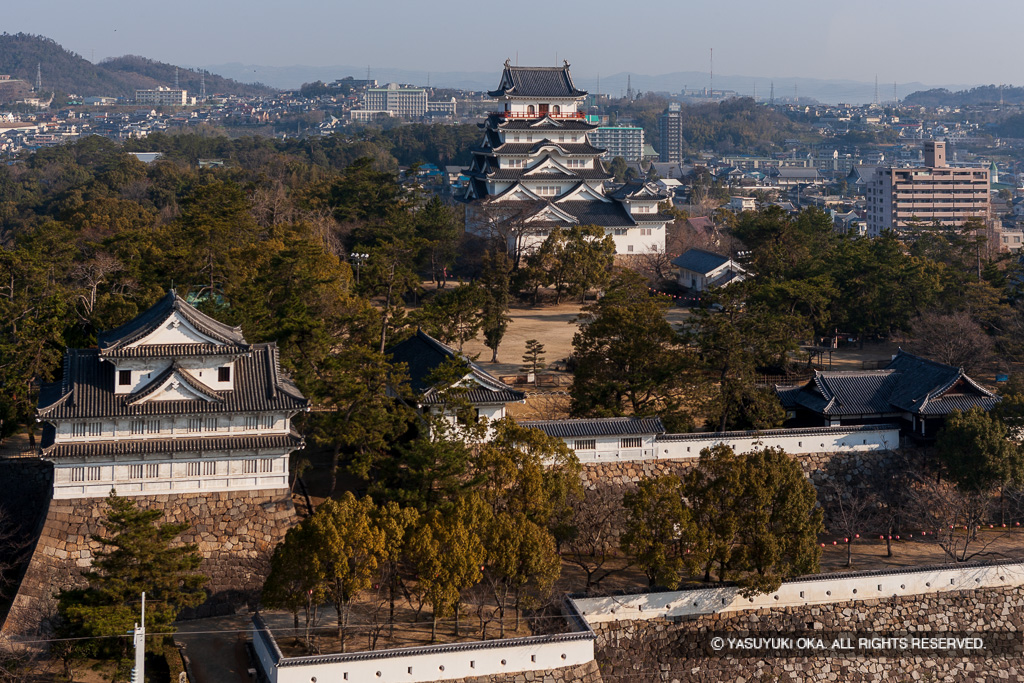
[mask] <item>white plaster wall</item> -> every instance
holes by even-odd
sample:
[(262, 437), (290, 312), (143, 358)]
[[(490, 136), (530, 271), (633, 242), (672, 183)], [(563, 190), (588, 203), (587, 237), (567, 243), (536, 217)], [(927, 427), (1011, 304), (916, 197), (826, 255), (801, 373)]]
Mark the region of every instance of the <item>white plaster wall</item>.
[[(644, 437), (642, 449), (620, 449), (620, 436), (598, 437), (595, 450), (575, 450), (580, 463), (603, 463), (620, 461), (669, 460), (698, 458), (701, 450), (720, 444), (730, 445), (736, 453), (771, 448), (781, 448), (792, 455), (832, 452), (874, 452), (896, 449), (899, 445), (899, 428), (893, 427), (856, 431), (846, 428), (824, 428), (792, 430), (772, 430), (755, 437), (746, 432), (729, 432), (685, 435), (680, 441), (663, 438)], [(578, 437), (563, 438), (567, 446), (573, 449)]]
[(1024, 563), (1011, 563), (996, 566), (940, 568), (931, 570), (870, 576), (848, 576), (833, 574), (830, 579), (819, 578), (786, 582), (775, 592), (744, 599), (736, 587), (728, 587), (598, 598), (584, 598), (572, 601), (589, 624), (624, 620), (638, 620), (752, 610), (774, 607), (800, 606), (880, 599), (897, 596), (932, 595), (938, 593), (986, 588), (1017, 587), (1024, 586)]
[[(172, 458), (165, 455), (151, 458), (102, 461), (91, 459), (55, 462), (53, 492), (54, 499), (70, 499), (107, 496), (113, 487), (119, 495), (151, 495), (184, 491), (213, 491), (281, 489), (289, 486), (288, 451), (276, 451), (240, 454), (225, 458), (205, 458), (198, 454), (178, 454)], [(143, 478), (131, 478), (131, 466), (141, 466)], [(147, 477), (148, 465), (158, 465), (158, 474), (154, 477)], [(74, 481), (75, 468), (83, 468), (84, 481)], [(245, 472), (245, 462), (255, 460), (255, 472)], [(214, 473), (204, 475), (206, 463), (214, 463)], [(189, 463), (198, 463), (198, 474), (189, 471)], [(265, 472), (261, 460), (269, 460), (269, 469)]]
[(590, 450), (575, 450), (576, 441), (585, 441), (588, 437), (575, 437), (563, 439), (568, 447), (573, 450), (581, 463), (604, 463), (618, 461), (633, 461), (655, 458), (655, 435), (647, 435), (641, 436), (641, 447), (625, 449), (620, 447), (622, 438), (630, 438), (635, 435), (594, 437), (596, 449)]
[(271, 683), (309, 683), (312, 679), (325, 682), (358, 681), (362, 682), (377, 681), (384, 683), (421, 683), (506, 673), (523, 673), (583, 664), (594, 660), (594, 641), (590, 638), (559, 642), (522, 643), (523, 639), (510, 639), (501, 644), (473, 650), (429, 652), (430, 648), (410, 648), (407, 655), (401, 650), (381, 651), (379, 657), (371, 653), (360, 653), (360, 660), (315, 663), (323, 658), (318, 656), (289, 658), (287, 666), (272, 666), (273, 659), (263, 640), (254, 629), (253, 642), (257, 656), (271, 674)]
[(656, 443), (657, 459), (677, 459), (698, 457), (702, 449), (721, 444), (730, 445), (736, 453), (748, 452), (755, 449), (780, 448), (792, 455), (828, 452), (870, 452), (892, 450), (899, 446), (899, 430), (896, 426), (862, 431), (825, 427), (816, 429), (776, 430), (753, 436), (744, 432), (732, 432), (689, 435), (680, 440), (659, 439)]

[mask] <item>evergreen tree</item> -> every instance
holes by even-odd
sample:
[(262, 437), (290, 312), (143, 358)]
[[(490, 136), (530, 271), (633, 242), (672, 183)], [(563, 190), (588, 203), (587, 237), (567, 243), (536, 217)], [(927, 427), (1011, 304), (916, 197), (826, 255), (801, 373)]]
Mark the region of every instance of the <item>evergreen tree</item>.
[(482, 328), (485, 346), (492, 350), (491, 363), (498, 363), (498, 348), (507, 330), (510, 320), (509, 313), (511, 278), (511, 262), (503, 249), (497, 249), (485, 254), (480, 284), (486, 295), (483, 304)]
[(672, 589), (678, 586), (684, 563), (680, 537), (689, 526), (690, 515), (683, 503), (680, 479), (673, 475), (667, 475), (656, 478), (640, 480), (635, 491), (627, 492), (623, 498), (623, 507), (626, 513), (625, 526), (621, 538), (622, 549), (645, 573), (651, 587), (660, 586)]
[[(92, 539), (101, 545), (94, 557), (90, 571), (82, 573), (88, 587), (61, 591), (58, 597), (58, 611), (61, 624), (60, 632), (63, 637), (99, 637), (128, 632), (139, 619), (139, 604), (143, 591), (147, 596), (146, 629), (154, 634), (173, 631), (172, 623), (182, 609), (199, 605), (207, 598), (203, 588), (207, 578), (197, 572), (202, 559), (195, 544), (174, 544), (175, 539), (191, 527), (188, 523), (156, 523), (164, 514), (159, 510), (142, 510), (128, 498), (119, 497), (112, 491), (107, 500), (108, 510), (104, 525), (108, 535), (95, 535)], [(127, 657), (128, 640), (100, 638), (91, 642), (93, 654), (120, 659)]]
[(573, 338), (573, 355), (576, 367), (570, 393), (572, 398), (571, 411), (574, 416), (661, 415), (679, 424), (687, 421), (681, 413), (681, 397), (687, 383), (688, 359), (680, 336), (664, 318), (665, 304), (650, 295), (645, 283), (633, 273), (622, 273), (615, 278), (604, 297), (584, 310), (580, 318), (580, 329)]

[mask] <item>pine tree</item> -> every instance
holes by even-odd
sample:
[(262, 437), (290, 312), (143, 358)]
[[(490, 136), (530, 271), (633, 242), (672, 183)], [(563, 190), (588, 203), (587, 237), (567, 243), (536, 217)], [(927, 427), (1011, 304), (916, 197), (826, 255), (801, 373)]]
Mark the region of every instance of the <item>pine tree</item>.
[[(147, 594), (146, 629), (154, 634), (173, 631), (172, 623), (182, 609), (199, 605), (206, 597), (203, 587), (207, 579), (197, 572), (202, 559), (195, 544), (174, 544), (177, 537), (190, 528), (189, 524), (157, 523), (164, 513), (160, 510), (141, 510), (128, 498), (119, 497), (112, 491), (107, 501), (109, 508), (105, 523), (109, 536), (94, 535), (92, 539), (102, 546), (93, 559), (91, 570), (82, 574), (88, 583), (87, 588), (64, 590), (58, 596), (58, 610), (61, 622), (60, 633), (66, 637), (105, 636), (128, 631), (139, 619), (139, 604), (142, 592)], [(122, 659), (127, 655), (128, 639), (96, 640), (95, 654)]]
[(480, 282), (486, 295), (483, 305), (483, 321), (482, 328), (486, 346), (492, 350), (491, 363), (498, 363), (498, 348), (507, 330), (510, 319), (509, 315), (511, 264), (506, 252), (501, 248), (485, 255), (483, 271)]
[(526, 352), (522, 358), (524, 364), (523, 370), (533, 374), (536, 382), (536, 373), (546, 367), (544, 354), (545, 348), (543, 344), (536, 339), (526, 340)]

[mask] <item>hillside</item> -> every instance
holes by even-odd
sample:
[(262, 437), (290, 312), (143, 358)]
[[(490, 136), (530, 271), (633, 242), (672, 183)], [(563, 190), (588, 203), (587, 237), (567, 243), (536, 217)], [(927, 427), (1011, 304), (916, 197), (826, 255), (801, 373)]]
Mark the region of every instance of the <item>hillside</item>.
[(1024, 102), (1024, 87), (987, 85), (954, 92), (944, 88), (939, 88), (911, 93), (903, 100), (903, 104), (920, 105), (927, 107), (996, 104), (1002, 101), (1007, 104), (1019, 104)]
[[(13, 78), (36, 83), (37, 65), (41, 68), (43, 92), (53, 91), (83, 95), (132, 96), (136, 89), (154, 87), (159, 85), (173, 86), (175, 66), (135, 56), (128, 56), (106, 60), (98, 64), (94, 64), (45, 37), (26, 34), (0, 34), (0, 74), (8, 74)], [(216, 93), (243, 95), (270, 94), (274, 89), (257, 84), (245, 84), (208, 73), (206, 79), (206, 91), (211, 94)], [(179, 83), (191, 92), (200, 92), (200, 73), (179, 69)]]

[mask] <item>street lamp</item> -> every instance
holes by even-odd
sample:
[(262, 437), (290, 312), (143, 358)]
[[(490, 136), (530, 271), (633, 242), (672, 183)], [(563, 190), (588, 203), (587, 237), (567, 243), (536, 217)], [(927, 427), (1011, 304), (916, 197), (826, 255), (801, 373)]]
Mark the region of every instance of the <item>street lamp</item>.
[(350, 259), (355, 263), (356, 269), (356, 278), (357, 284), (359, 284), (360, 278), (360, 268), (363, 263), (369, 258), (369, 254), (363, 253), (350, 253)]

